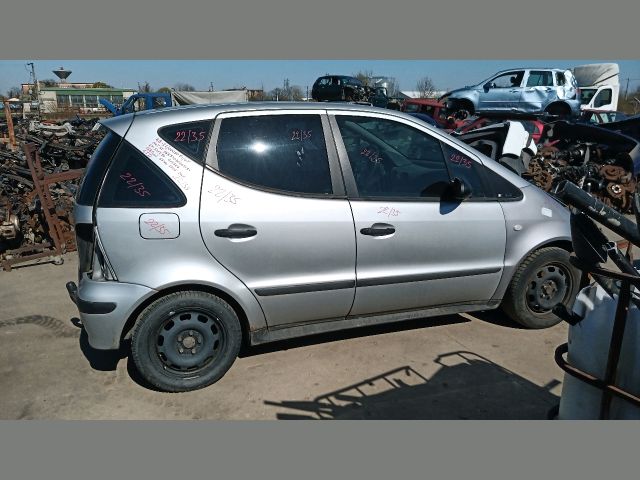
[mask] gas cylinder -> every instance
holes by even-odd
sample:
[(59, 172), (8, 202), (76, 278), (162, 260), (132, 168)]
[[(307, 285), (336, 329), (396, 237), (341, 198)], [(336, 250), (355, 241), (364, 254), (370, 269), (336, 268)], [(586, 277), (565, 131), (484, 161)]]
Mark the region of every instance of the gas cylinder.
[[(607, 364), (617, 302), (617, 296), (610, 297), (599, 285), (594, 284), (586, 287), (579, 293), (573, 307), (573, 312), (581, 316), (583, 320), (569, 328), (567, 361), (575, 367), (600, 379), (604, 379)], [(615, 382), (616, 386), (636, 396), (640, 396), (640, 310), (631, 302), (628, 313)], [(570, 375), (565, 372), (558, 415), (558, 419), (599, 419), (602, 391)], [(640, 408), (624, 400), (614, 396), (610, 405), (609, 419), (640, 419)]]

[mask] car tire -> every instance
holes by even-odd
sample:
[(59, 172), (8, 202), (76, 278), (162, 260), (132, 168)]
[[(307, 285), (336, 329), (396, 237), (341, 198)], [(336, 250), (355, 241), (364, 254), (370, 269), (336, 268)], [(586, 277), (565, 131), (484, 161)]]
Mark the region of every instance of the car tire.
[(242, 342), (242, 331), (238, 317), (230, 305), (222, 299), (210, 293), (195, 291), (185, 291), (169, 294), (153, 302), (141, 312), (134, 327), (131, 342), (132, 359), (141, 376), (152, 385), (163, 391), (174, 392), (190, 391), (208, 386), (219, 380), (229, 369), (237, 357)]
[(580, 277), (580, 272), (569, 263), (570, 254), (566, 250), (556, 247), (546, 247), (535, 251), (525, 258), (516, 271), (507, 290), (502, 305), (503, 311), (514, 321), (527, 328), (534, 329), (548, 328), (559, 323), (562, 320), (551, 311), (557, 303), (563, 303), (570, 309), (578, 292)]

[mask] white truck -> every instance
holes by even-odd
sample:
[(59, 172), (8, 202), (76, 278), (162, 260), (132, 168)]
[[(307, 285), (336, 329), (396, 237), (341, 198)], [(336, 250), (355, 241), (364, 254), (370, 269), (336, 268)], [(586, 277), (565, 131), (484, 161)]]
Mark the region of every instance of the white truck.
[(619, 80), (619, 66), (615, 63), (603, 63), (599, 64), (592, 64), (577, 66), (572, 69), (573, 74), (577, 81), (580, 91), (581, 110), (612, 111), (617, 110), (620, 87)]

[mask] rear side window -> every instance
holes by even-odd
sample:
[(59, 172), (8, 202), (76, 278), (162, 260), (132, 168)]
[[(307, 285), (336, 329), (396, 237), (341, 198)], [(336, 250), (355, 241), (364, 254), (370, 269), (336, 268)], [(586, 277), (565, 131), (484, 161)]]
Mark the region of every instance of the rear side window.
[(130, 207), (156, 207), (160, 208), (179, 207), (186, 203), (186, 199), (181, 191), (163, 171), (125, 140), (123, 141), (116, 154), (105, 180), (98, 202), (99, 207), (125, 208)]
[(211, 121), (200, 121), (198, 122), (184, 123), (163, 127), (157, 132), (161, 138), (179, 151), (202, 165), (211, 128)]
[(552, 72), (548, 71), (531, 71), (528, 78), (527, 83), (527, 87), (544, 86), (553, 86), (553, 79)]
[(81, 185), (76, 198), (76, 202), (81, 205), (92, 206), (95, 202), (98, 190), (109, 165), (110, 161), (120, 142), (121, 137), (113, 132), (109, 131), (93, 153), (87, 166), (85, 172)]
[(301, 115), (291, 114), (228, 118), (222, 120), (218, 138), (217, 151), (218, 167), (221, 173), (243, 182), (270, 189), (306, 194), (329, 194), (333, 193), (328, 158), (320, 115)]

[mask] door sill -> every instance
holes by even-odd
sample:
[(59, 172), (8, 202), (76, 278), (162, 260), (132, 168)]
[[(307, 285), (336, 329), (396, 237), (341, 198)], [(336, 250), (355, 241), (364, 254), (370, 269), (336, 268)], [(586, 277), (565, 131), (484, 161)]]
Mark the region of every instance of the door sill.
[(403, 321), (468, 312), (498, 308), (499, 302), (491, 301), (490, 302), (464, 303), (432, 307), (425, 309), (405, 311), (372, 315), (367, 315), (333, 319), (328, 319), (301, 324), (270, 327), (250, 332), (250, 345), (256, 345), (293, 338), (314, 335), (329, 332)]

